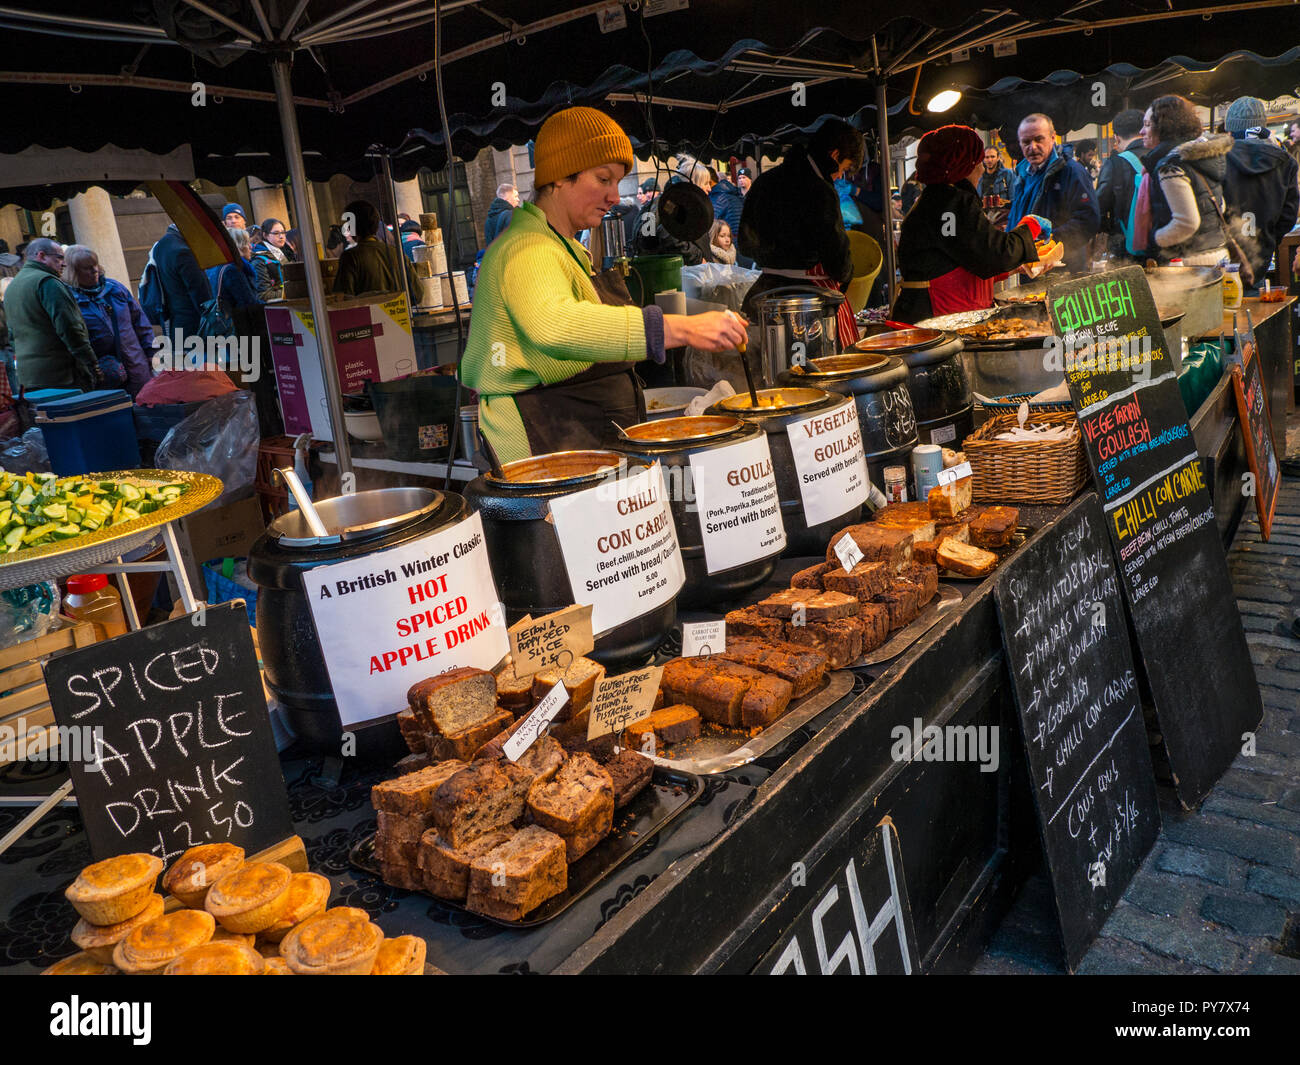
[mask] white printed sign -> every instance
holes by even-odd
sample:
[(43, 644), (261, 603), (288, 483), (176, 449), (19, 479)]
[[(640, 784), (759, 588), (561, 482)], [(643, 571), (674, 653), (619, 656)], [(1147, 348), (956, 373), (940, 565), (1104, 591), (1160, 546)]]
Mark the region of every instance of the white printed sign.
[(574, 603), (592, 604), (592, 626), (596, 636), (652, 611), (673, 599), (686, 581), (662, 467), (657, 462), (649, 468), (623, 478), (608, 480), (590, 489), (551, 500), (550, 511), (568, 573)]
[(510, 761), (517, 761), (549, 727), (554, 718), (570, 699), (569, 692), (561, 680), (552, 687), (503, 744), (503, 752)]
[(865, 559), (861, 550), (851, 535), (846, 532), (834, 545), (834, 550), (843, 569), (849, 573), (860, 563)]
[(490, 568), (480, 514), (475, 513), (454, 526), (410, 543), (352, 560), (304, 571), (303, 580), (342, 723), (346, 726), (393, 714), (406, 704), (406, 692), (414, 683), (457, 667), (493, 668), (509, 651), (507, 630)]
[(954, 483), (961, 479), (972, 476), (973, 471), (969, 462), (964, 462), (955, 466), (939, 471), (937, 475), (938, 483), (941, 486)]
[(861, 505), (868, 497), (869, 481), (856, 405), (850, 397), (837, 408), (791, 423), (787, 429), (803, 503), (806, 524), (810, 527), (838, 518)]
[(726, 646), (725, 620), (718, 620), (695, 623), (682, 623), (682, 658), (724, 653)]
[(757, 439), (692, 455), (690, 460), (698, 517), (708, 573), (716, 573), (778, 554), (786, 546), (786, 536), (780, 512), (780, 504), (767, 437), (764, 432)]

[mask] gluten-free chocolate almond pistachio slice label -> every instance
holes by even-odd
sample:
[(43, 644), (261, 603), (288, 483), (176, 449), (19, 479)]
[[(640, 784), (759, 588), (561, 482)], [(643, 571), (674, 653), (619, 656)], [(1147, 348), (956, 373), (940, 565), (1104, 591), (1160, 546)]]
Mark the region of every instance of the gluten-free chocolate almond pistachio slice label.
[(849, 397), (839, 407), (790, 423), (787, 431), (798, 479), (806, 523), (810, 527), (838, 518), (860, 506), (868, 497), (869, 481), (856, 405)]
[(672, 601), (686, 581), (662, 466), (657, 464), (626, 477), (610, 479), (590, 489), (550, 500), (550, 511), (570, 581), (574, 602), (592, 605), (592, 629), (597, 636)]
[(646, 717), (651, 713), (662, 675), (662, 667), (651, 666), (641, 670), (599, 679), (593, 692), (588, 725), (588, 740), (613, 732), (621, 732), (632, 723)]
[(708, 572), (717, 573), (777, 554), (786, 546), (786, 536), (780, 512), (780, 503), (766, 433), (756, 439), (691, 455), (690, 464), (697, 514)]

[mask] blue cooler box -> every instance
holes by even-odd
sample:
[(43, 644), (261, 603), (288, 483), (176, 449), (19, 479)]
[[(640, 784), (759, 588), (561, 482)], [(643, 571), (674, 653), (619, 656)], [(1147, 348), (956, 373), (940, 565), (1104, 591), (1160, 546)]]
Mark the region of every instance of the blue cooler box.
[(128, 393), (122, 390), (100, 390), (44, 402), (38, 408), (36, 423), (42, 431), (53, 472), (60, 476), (139, 468), (140, 456), (132, 411), (133, 403)]
[(22, 398), (30, 404), (34, 409), (38, 409), (44, 404), (59, 399), (82, 395), (81, 389), (72, 389), (52, 388), (28, 391), (24, 392)]

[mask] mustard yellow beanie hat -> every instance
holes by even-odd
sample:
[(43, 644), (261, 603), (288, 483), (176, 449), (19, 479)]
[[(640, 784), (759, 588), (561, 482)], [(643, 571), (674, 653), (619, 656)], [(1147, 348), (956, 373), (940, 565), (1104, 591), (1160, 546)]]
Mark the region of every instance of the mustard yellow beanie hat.
[(578, 106), (559, 111), (545, 121), (537, 134), (534, 151), (534, 185), (539, 188), (584, 170), (615, 162), (622, 163), (629, 172), (634, 164), (632, 146), (628, 137), (612, 118), (593, 108)]

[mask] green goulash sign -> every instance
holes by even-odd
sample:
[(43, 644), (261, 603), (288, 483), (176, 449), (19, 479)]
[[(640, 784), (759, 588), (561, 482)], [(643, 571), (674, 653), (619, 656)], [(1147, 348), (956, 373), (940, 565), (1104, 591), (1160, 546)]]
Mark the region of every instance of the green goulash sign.
[(1188, 808), (1198, 803), (1241, 749), (1262, 716), (1262, 705), (1232, 589), (1213, 506), (1152, 295), (1141, 268), (1135, 266), (1060, 283), (1049, 288), (1047, 303), (1056, 336), (1045, 358), (1063, 366), (1113, 546), (1180, 801)]

